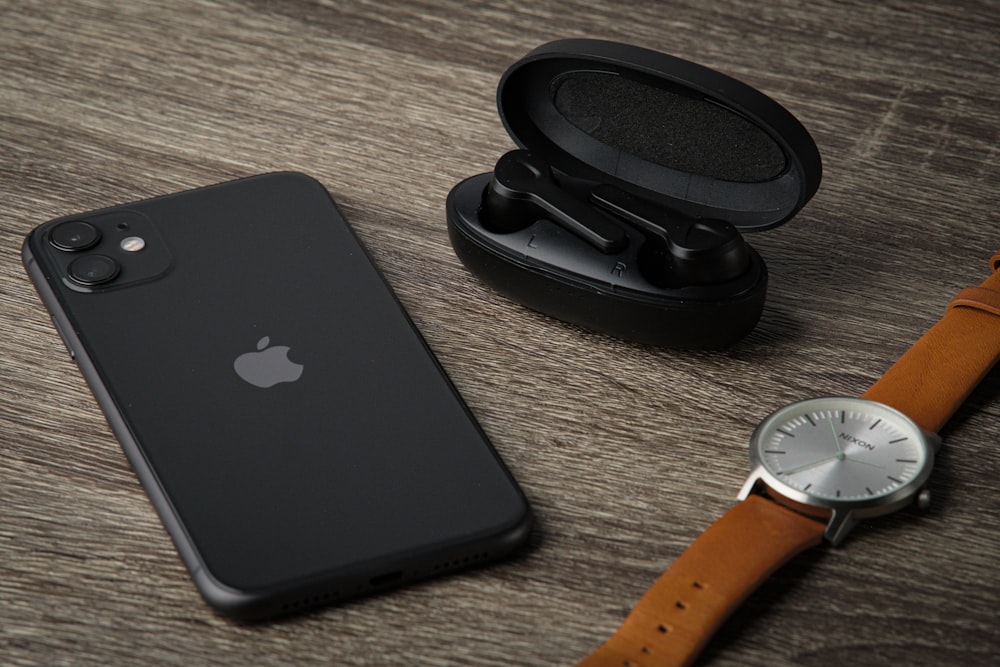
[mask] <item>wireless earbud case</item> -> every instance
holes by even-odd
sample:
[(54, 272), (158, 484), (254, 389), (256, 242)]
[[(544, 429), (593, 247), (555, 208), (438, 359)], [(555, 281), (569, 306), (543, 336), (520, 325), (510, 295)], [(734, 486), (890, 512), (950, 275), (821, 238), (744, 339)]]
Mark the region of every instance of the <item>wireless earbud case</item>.
[[(786, 222), (814, 195), (822, 176), (818, 148), (802, 125), (784, 108), (760, 92), (719, 72), (661, 53), (619, 43), (593, 40), (561, 40), (537, 47), (505, 72), (498, 85), (498, 108), (504, 127), (522, 150), (502, 157), (495, 172), (470, 177), (454, 187), (447, 199), (448, 230), (456, 254), (467, 267), (495, 290), (533, 309), (588, 328), (633, 341), (674, 347), (721, 348), (748, 335), (759, 319), (766, 297), (767, 270), (759, 254), (744, 243), (739, 272), (720, 272), (716, 278), (679, 279), (675, 270), (685, 256), (676, 246), (697, 235), (700, 220), (744, 231), (766, 230)], [(601, 245), (565, 215), (531, 214), (508, 227), (494, 224), (499, 213), (491, 209), (511, 159), (530, 176), (547, 163), (552, 175), (543, 185), (550, 194), (572, 198), (574, 210), (586, 214), (604, 230), (608, 221), (623, 232), (623, 239)], [(648, 270), (651, 242), (670, 249), (663, 274)], [(673, 229), (671, 237), (649, 233), (664, 226)]]

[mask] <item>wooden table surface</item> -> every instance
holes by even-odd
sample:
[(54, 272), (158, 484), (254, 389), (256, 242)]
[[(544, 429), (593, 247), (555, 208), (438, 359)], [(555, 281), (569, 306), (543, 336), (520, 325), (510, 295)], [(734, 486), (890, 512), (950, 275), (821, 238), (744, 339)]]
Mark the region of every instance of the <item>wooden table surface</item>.
[[(799, 397), (861, 393), (938, 318), (957, 291), (986, 277), (988, 257), (1000, 246), (1000, 9), (995, 2), (621, 2), (415, 2), (7, 0), (0, 7), (0, 665), (573, 665), (610, 634), (645, 589), (700, 532), (731, 506), (748, 470), (747, 441), (753, 426), (767, 413)], [(20, 266), (20, 242), (32, 227), (52, 217), (284, 168), (312, 174), (329, 188), (533, 503), (538, 525), (527, 550), (503, 563), (278, 622), (244, 627), (214, 615), (202, 601)], [(458, 180), (487, 170), (512, 145), (497, 116), (494, 90), (504, 68), (542, 42), (580, 36), (618, 40), (663, 51), (718, 69), (763, 90), (792, 111), (813, 134), (824, 160), (824, 180), (815, 198), (787, 225), (749, 238), (771, 269), (771, 285), (764, 317), (750, 337), (725, 352), (681, 352), (625, 343), (538, 315), (492, 292), (465, 270), (448, 245), (444, 209), (445, 195)], [(818, 547), (776, 573), (723, 628), (702, 657), (703, 665), (989, 665), (1000, 655), (1000, 372), (992, 373), (943, 432), (947, 440), (931, 482), (933, 506), (864, 523), (840, 548)]]

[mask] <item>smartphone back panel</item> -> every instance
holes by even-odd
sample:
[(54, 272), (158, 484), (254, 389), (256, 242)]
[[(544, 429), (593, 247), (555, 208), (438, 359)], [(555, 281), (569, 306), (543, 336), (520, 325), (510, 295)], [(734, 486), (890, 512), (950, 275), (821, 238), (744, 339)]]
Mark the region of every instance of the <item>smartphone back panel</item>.
[[(260, 618), (433, 575), (459, 565), (499, 558), (526, 538), (530, 515), (523, 495), (321, 185), (300, 173), (266, 175), (53, 221), (37, 229), (25, 243), (25, 264), (206, 599), (223, 612), (246, 618)], [(65, 275), (82, 269), (67, 263), (79, 256), (100, 254), (113, 258), (121, 269), (112, 281), (84, 288)], [(100, 231), (100, 243), (81, 252), (66, 252), (53, 246), (52, 231), (65, 220), (85, 220)], [(123, 240), (141, 237), (143, 250), (122, 250)]]

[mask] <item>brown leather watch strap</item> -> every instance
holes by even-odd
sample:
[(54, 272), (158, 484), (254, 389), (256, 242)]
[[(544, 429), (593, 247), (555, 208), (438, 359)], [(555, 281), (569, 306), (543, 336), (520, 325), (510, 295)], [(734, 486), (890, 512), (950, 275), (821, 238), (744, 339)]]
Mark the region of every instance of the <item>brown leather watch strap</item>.
[[(827, 521), (807, 517), (762, 496), (751, 495), (720, 518), (691, 545), (642, 597), (615, 634), (581, 663), (578, 667), (671, 667), (691, 664), (715, 631), (759, 584), (796, 554), (822, 541)], [(896, 407), (927, 431), (938, 431), (1000, 357), (1000, 251), (990, 260), (994, 273), (979, 286), (962, 290), (950, 304), (946, 313), (863, 397)]]
[(950, 304), (944, 317), (922, 336), (863, 396), (899, 409), (927, 431), (938, 432), (1000, 357), (1000, 252), (990, 261), (994, 273), (979, 286), (962, 290)]
[(720, 625), (769, 575), (794, 556), (822, 540), (827, 522), (806, 517), (761, 496), (752, 495), (729, 510), (693, 542), (643, 596), (615, 634), (581, 663), (578, 667), (660, 667), (690, 664)]

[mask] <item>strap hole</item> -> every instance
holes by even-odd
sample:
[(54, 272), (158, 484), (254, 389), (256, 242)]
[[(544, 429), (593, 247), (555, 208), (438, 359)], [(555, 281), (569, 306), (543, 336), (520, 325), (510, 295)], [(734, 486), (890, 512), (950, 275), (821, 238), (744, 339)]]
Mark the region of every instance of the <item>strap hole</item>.
[(698, 581), (693, 581), (692, 584), (693, 588), (698, 589), (703, 589), (704, 587), (702, 583)]
[(686, 609), (686, 604), (682, 601), (679, 600), (675, 602), (675, 606), (679, 609), (683, 610)]
[(650, 651), (648, 647), (644, 646), (640, 649), (642, 653), (647, 655), (650, 654)]
[(666, 626), (661, 624), (657, 628), (658, 632), (662, 634), (666, 634), (670, 631), (669, 630)]

